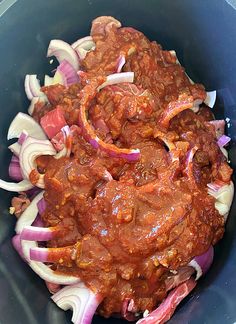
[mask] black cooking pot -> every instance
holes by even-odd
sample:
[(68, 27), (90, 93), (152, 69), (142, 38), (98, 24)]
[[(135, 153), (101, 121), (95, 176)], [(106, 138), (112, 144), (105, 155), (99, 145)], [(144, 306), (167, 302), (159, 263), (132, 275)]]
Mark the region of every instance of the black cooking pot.
[[(236, 0), (230, 0), (127, 0), (11, 0), (0, 0), (0, 142), (0, 178), (6, 179), (10, 157), (6, 135), (9, 124), (18, 111), (26, 111), (28, 105), (23, 88), (23, 80), (26, 73), (37, 73), (40, 77), (52, 69), (45, 57), (49, 39), (58, 38), (71, 42), (88, 34), (92, 19), (100, 15), (112, 15), (127, 26), (132, 26), (142, 31), (152, 40), (157, 40), (166, 49), (175, 49), (179, 59), (186, 68), (187, 72), (194, 81), (203, 83), (207, 90), (217, 90), (217, 101), (215, 112), (217, 118), (229, 118), (227, 133), (233, 138), (230, 148), (230, 157), (232, 168), (236, 166), (236, 17)], [(44, 284), (20, 258), (12, 248), (11, 241), (14, 231), (15, 217), (8, 215), (11, 193), (0, 190), (0, 324), (31, 324), (42, 323), (59, 324), (70, 323), (70, 313), (64, 313), (50, 300), (50, 296)], [(235, 200), (228, 221), (224, 238), (217, 246), (214, 264), (208, 274), (201, 280), (191, 296), (182, 303), (169, 323), (198, 323), (231, 324), (236, 321), (236, 234), (236, 206)], [(93, 323), (122, 323), (120, 319), (106, 319), (95, 317)]]

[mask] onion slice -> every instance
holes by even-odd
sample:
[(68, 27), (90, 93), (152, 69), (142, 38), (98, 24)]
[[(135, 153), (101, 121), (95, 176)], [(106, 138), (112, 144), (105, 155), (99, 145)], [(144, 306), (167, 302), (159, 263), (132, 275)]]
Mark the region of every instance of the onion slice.
[[(91, 81), (91, 83), (85, 86), (84, 91), (84, 95), (80, 103), (81, 103), (79, 114), (79, 121), (81, 126), (83, 130), (83, 135), (88, 142), (96, 149), (100, 148), (99, 149), (104, 152), (111, 156), (125, 159), (129, 161), (137, 161), (140, 157), (140, 149), (122, 149), (115, 146), (116, 145), (106, 143), (97, 137), (96, 133), (92, 127), (89, 123), (87, 119), (86, 113), (89, 108), (90, 101), (95, 97), (98, 88), (102, 81), (102, 79), (98, 80)], [(122, 82), (123, 78), (116, 77), (118, 74), (113, 75), (108, 83), (110, 84), (114, 84), (117, 82)], [(106, 83), (105, 81), (102, 85), (102, 88)], [(123, 72), (119, 74), (124, 74)], [(129, 79), (132, 80), (134, 79)], [(87, 87), (87, 92), (86, 90)], [(100, 88), (101, 89), (101, 85)]]
[(26, 191), (33, 188), (34, 187), (32, 183), (27, 180), (23, 180), (17, 183), (9, 182), (5, 181), (1, 179), (0, 180), (0, 188), (11, 192), (19, 192)]
[(46, 241), (51, 240), (58, 236), (58, 235), (60, 232), (61, 231), (59, 227), (50, 227), (46, 228), (44, 227), (28, 226), (24, 226), (21, 233), (21, 239), (25, 240), (34, 241)]
[(29, 135), (30, 136), (34, 137), (37, 139), (43, 140), (47, 138), (43, 130), (39, 124), (31, 117), (25, 113), (19, 112), (15, 117), (11, 123), (8, 131), (7, 138), (9, 140), (15, 138), (19, 138), (22, 132), (22, 130), (25, 130)]
[(43, 198), (44, 192), (45, 191), (41, 191), (31, 202), (30, 204), (21, 215), (16, 224), (15, 229), (16, 233), (19, 234), (21, 233), (23, 229), (27, 226), (30, 226), (34, 221), (35, 220), (38, 213), (37, 203)]
[(23, 179), (20, 167), (20, 165), (18, 157), (17, 157), (13, 155), (10, 163), (8, 171), (9, 173), (10, 178), (16, 181), (22, 181)]
[(211, 92), (207, 92), (207, 96), (205, 100), (204, 101), (204, 102), (208, 107), (213, 108), (215, 104), (216, 98), (216, 91), (209, 91)]
[(70, 46), (77, 52), (77, 53), (81, 61), (82, 60), (83, 60), (88, 52), (95, 49), (95, 44), (91, 36), (87, 36), (80, 39), (79, 39)]
[(78, 284), (68, 287), (62, 289), (51, 297), (53, 301), (57, 304), (57, 306), (64, 310), (72, 309), (73, 313), (72, 318), (72, 322), (75, 324), (90, 324), (98, 306), (102, 300), (100, 296), (95, 294), (88, 288), (82, 283), (78, 283)]
[(47, 101), (47, 97), (46, 96), (41, 90), (41, 88), (39, 80), (37, 79), (37, 75), (26, 75), (25, 80), (25, 91), (28, 99), (31, 100), (35, 97), (40, 97)]
[(208, 271), (213, 261), (214, 255), (214, 249), (211, 245), (210, 247), (206, 252), (199, 256), (196, 256), (193, 260), (189, 261), (191, 262), (187, 265), (193, 267), (196, 271), (196, 276), (195, 280), (197, 280)]
[(217, 143), (219, 146), (221, 148), (228, 144), (231, 140), (231, 138), (225, 135), (223, 135), (218, 139)]
[(48, 282), (63, 285), (71, 285), (80, 282), (80, 279), (77, 277), (67, 275), (59, 274), (58, 274), (43, 263), (42, 262), (32, 261), (30, 259), (30, 249), (33, 248), (37, 247), (37, 243), (33, 241), (28, 241), (22, 240), (21, 243), (23, 251), (24, 256), (32, 270), (37, 274), (39, 275), (39, 277)]
[(215, 198), (215, 207), (218, 211), (220, 215), (224, 216), (225, 222), (227, 219), (227, 217), (230, 210), (233, 199), (234, 193), (234, 185), (232, 181), (231, 180), (230, 184), (226, 184), (218, 187), (217, 191), (217, 187), (212, 184), (208, 184), (208, 194)]
[[(53, 83), (56, 84), (56, 81), (59, 77), (59, 80), (63, 80), (63, 82), (62, 84), (66, 86), (67, 87), (71, 85), (79, 82), (79, 77), (77, 73), (77, 72), (71, 64), (65, 60), (63, 60), (58, 67), (54, 77)], [(58, 82), (60, 83), (62, 82)]]
[(178, 98), (177, 100), (173, 101), (170, 102), (165, 110), (162, 115), (161, 118), (160, 122), (163, 127), (168, 128), (170, 120), (178, 114), (183, 111), (187, 109), (189, 109), (193, 107), (193, 97), (185, 94), (181, 94)]
[(64, 60), (65, 60), (71, 64), (76, 71), (79, 69), (79, 60), (77, 55), (74, 49), (67, 43), (61, 40), (60, 40), (55, 39), (50, 42), (47, 53), (47, 57), (55, 56), (59, 62), (60, 63)]
[(115, 73), (108, 76), (107, 77), (106, 81), (96, 89), (99, 91), (103, 88), (109, 85), (119, 84), (120, 83), (124, 83), (128, 82), (129, 83), (133, 83), (134, 81), (134, 72), (123, 72), (119, 73)]
[(21, 145), (17, 142), (15, 143), (14, 143), (9, 146), (8, 145), (8, 150), (9, 148), (11, 152), (18, 157), (20, 153), (21, 147)]
[(30, 174), (34, 169), (38, 176), (38, 182), (37, 180), (36, 186), (40, 188), (44, 188), (44, 175), (39, 173), (38, 174), (37, 167), (35, 160), (36, 158), (41, 155), (53, 155), (57, 154), (53, 146), (49, 140), (38, 140), (32, 137), (28, 136), (27, 138), (22, 145), (19, 158), (20, 162), (21, 170), (23, 175), (26, 179), (30, 180)]
[(12, 244), (15, 249), (24, 261), (25, 261), (25, 260), (22, 248), (21, 243), (20, 235), (19, 234), (15, 235), (12, 239)]

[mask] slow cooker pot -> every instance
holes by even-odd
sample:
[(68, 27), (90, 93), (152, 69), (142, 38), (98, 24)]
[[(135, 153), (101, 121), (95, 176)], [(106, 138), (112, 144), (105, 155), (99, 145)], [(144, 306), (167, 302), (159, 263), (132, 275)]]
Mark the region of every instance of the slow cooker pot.
[[(79, 0), (52, 0), (48, 1), (26, 0), (0, 0), (0, 138), (0, 178), (6, 178), (10, 155), (7, 148), (9, 144), (6, 139), (7, 130), (10, 122), (18, 111), (26, 111), (28, 104), (23, 87), (24, 76), (28, 73), (36, 73), (41, 77), (52, 69), (45, 56), (49, 41), (55, 37), (70, 42), (88, 34), (92, 19), (100, 15), (113, 15), (125, 25), (134, 27), (145, 33), (152, 40), (156, 40), (166, 49), (175, 49), (179, 59), (189, 75), (196, 82), (203, 83), (207, 90), (217, 90), (217, 102), (214, 111), (217, 119), (227, 118), (227, 132), (232, 139), (229, 155), (232, 167), (236, 168), (236, 16), (236, 0), (201, 0), (197, 1), (185, 0)], [(15, 218), (8, 213), (11, 196), (10, 192), (0, 191), (0, 324), (35, 324), (40, 323), (61, 324), (70, 323), (70, 312), (64, 313), (50, 300), (50, 296), (44, 284), (20, 258), (12, 247), (11, 241), (14, 231)], [(216, 254), (213, 266), (206, 276), (200, 280), (195, 290), (181, 305), (169, 323), (198, 323), (231, 324), (236, 322), (236, 262), (236, 205), (234, 201), (228, 221), (224, 238), (216, 247)], [(95, 316), (92, 323), (122, 323), (120, 319), (105, 319)]]

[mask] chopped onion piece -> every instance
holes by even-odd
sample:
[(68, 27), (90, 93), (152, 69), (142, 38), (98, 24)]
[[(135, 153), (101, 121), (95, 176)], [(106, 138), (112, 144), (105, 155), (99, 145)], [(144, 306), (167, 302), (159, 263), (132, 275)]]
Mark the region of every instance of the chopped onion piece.
[(79, 39), (73, 43), (72, 43), (71, 47), (75, 50), (79, 47), (83, 48), (83, 49), (88, 51), (92, 49), (94, 46), (95, 48), (95, 42), (94, 44), (93, 39), (91, 36), (87, 36), (85, 37), (84, 37), (80, 39)]
[(54, 56), (56, 57), (60, 64), (63, 60), (65, 60), (71, 64), (74, 68), (77, 71), (79, 68), (79, 60), (77, 55), (74, 49), (67, 43), (61, 40), (59, 40), (55, 39), (50, 42), (47, 53), (47, 57)]
[(15, 192), (19, 192), (26, 191), (32, 188), (34, 188), (33, 187), (32, 183), (27, 180), (23, 180), (17, 183), (9, 182), (3, 181), (5, 180), (0, 179), (0, 188), (8, 191)]
[(33, 248), (37, 247), (37, 243), (33, 241), (28, 241), (22, 240), (21, 243), (23, 251), (24, 256), (32, 270), (42, 278), (42, 279), (52, 283), (64, 285), (71, 285), (80, 282), (80, 279), (77, 277), (66, 275), (58, 274), (54, 271), (48, 266), (41, 262), (33, 261), (30, 260), (30, 249)]
[(212, 188), (209, 188), (209, 183), (208, 186), (208, 194), (212, 196), (216, 199), (215, 203), (215, 207), (222, 216), (224, 216), (226, 222), (228, 214), (228, 213), (230, 209), (232, 202), (234, 194), (234, 185), (232, 181), (231, 181), (229, 185), (225, 185), (221, 186), (218, 190), (212, 190)]
[(29, 107), (28, 110), (29, 115), (32, 115), (34, 111), (35, 107), (35, 104), (39, 102), (40, 98), (41, 97), (33, 97), (32, 99)]
[(9, 146), (8, 147), (12, 153), (16, 155), (18, 157), (20, 153), (21, 147), (21, 145), (17, 142), (15, 143), (14, 143)]
[(51, 297), (53, 301), (57, 304), (57, 306), (64, 310), (70, 309), (73, 311), (72, 322), (75, 324), (90, 324), (98, 306), (102, 300), (102, 298), (94, 293), (82, 283), (78, 283), (78, 284), (68, 287), (62, 289)]
[(49, 228), (32, 226), (26, 225), (28, 226), (24, 226), (20, 235), (21, 235), (21, 239), (25, 240), (34, 241), (46, 241), (51, 240), (57, 236), (60, 231), (59, 227), (47, 227)]
[(230, 162), (228, 156), (228, 152), (225, 148), (221, 147), (220, 148), (220, 149), (223, 154), (226, 158), (228, 163)]
[(216, 91), (209, 91), (211, 92), (207, 92), (207, 96), (205, 100), (204, 101), (204, 102), (208, 107), (213, 108), (215, 104), (216, 98)]
[(60, 151), (54, 156), (55, 159), (59, 159), (66, 156), (67, 157), (69, 157), (71, 153), (72, 147), (72, 137), (70, 129), (71, 128), (67, 125), (61, 128), (61, 132), (63, 133), (64, 141), (64, 148)]
[(12, 244), (15, 249), (24, 261), (25, 261), (25, 260), (22, 248), (21, 243), (20, 235), (19, 234), (15, 235), (12, 239)]
[(26, 75), (25, 80), (25, 91), (27, 96), (29, 100), (31, 100), (35, 97), (43, 97), (46, 101), (46, 97), (45, 94), (41, 91), (41, 87), (38, 78), (37, 80), (37, 75)]
[(86, 56), (88, 52), (95, 49), (95, 44), (91, 36), (87, 36), (87, 37), (82, 38), (78, 40), (71, 45), (74, 50), (75, 50), (78, 55), (81, 61), (82, 60), (83, 60)]
[(134, 72), (120, 72), (122, 73), (117, 73), (109, 75), (106, 80), (102, 85), (98, 87), (98, 91), (99, 91), (103, 88), (109, 85), (111, 85), (128, 82), (129, 83), (133, 83), (134, 81)]
[(118, 60), (117, 73), (121, 73), (121, 71), (126, 62), (125, 57), (124, 55), (121, 55)]
[(29, 226), (33, 223), (37, 216), (38, 212), (37, 203), (43, 198), (44, 192), (45, 191), (41, 191), (31, 202), (30, 204), (21, 215), (16, 224), (15, 229), (16, 233), (19, 234), (21, 233), (24, 228), (24, 227)]
[[(69, 86), (71, 85), (79, 82), (79, 77), (76, 70), (74, 68), (70, 63), (65, 60), (63, 60), (58, 67), (56, 73), (54, 77), (54, 85), (56, 82), (55, 83), (56, 78), (60, 78), (58, 79), (63, 81), (62, 85)], [(61, 83), (60, 81), (59, 83)]]
[(206, 252), (199, 256), (196, 256), (193, 260), (189, 261), (191, 262), (187, 265), (193, 267), (196, 271), (196, 276), (195, 280), (197, 280), (208, 271), (213, 261), (214, 255), (214, 250), (212, 246), (210, 246), (210, 247)]
[(46, 202), (44, 198), (42, 198), (42, 199), (38, 201), (37, 206), (39, 214), (42, 215), (46, 208)]
[(54, 84), (54, 77), (51, 77), (47, 75), (45, 75), (44, 80), (44, 86), (49, 86)]
[(49, 140), (38, 140), (29, 136), (28, 136), (24, 143), (23, 142), (22, 147), (20, 153), (20, 157), (19, 155), (21, 170), (23, 175), (25, 179), (30, 179), (30, 174), (34, 169), (37, 173), (38, 179), (36, 186), (40, 188), (44, 188), (44, 175), (39, 173), (38, 174), (37, 167), (35, 160), (36, 158), (41, 155), (53, 155), (57, 154), (53, 146)]
[(9, 174), (10, 178), (16, 181), (22, 181), (23, 179), (20, 167), (20, 165), (18, 157), (17, 157), (13, 155), (9, 166)]
[[(111, 156), (117, 157), (118, 158), (122, 158), (131, 161), (137, 161), (140, 157), (140, 149), (123, 149), (111, 144), (106, 143), (97, 137), (95, 132), (91, 125), (88, 122), (86, 113), (89, 108), (89, 103), (95, 96), (98, 88), (100, 83), (101, 85), (102, 79), (99, 80), (95, 80), (91, 82), (91, 83), (87, 85), (89, 93), (85, 95), (81, 104), (79, 112), (79, 120), (81, 127), (83, 130), (83, 135), (86, 139), (95, 149), (99, 149), (104, 152)], [(118, 83), (122, 82), (120, 77), (114, 78), (109, 79), (112, 80), (112, 84)], [(112, 76), (117, 76), (120, 74), (115, 74)], [(125, 73), (120, 73), (121, 75)]]
[(15, 117), (10, 125), (8, 132), (7, 138), (8, 140), (14, 138), (19, 138), (22, 132), (22, 130), (25, 130), (29, 135), (30, 136), (43, 140), (47, 138), (43, 130), (39, 124), (31, 117), (25, 113), (19, 112)]
[(228, 144), (231, 140), (231, 138), (225, 135), (223, 135), (218, 139), (217, 143), (221, 149), (221, 147), (223, 147)]

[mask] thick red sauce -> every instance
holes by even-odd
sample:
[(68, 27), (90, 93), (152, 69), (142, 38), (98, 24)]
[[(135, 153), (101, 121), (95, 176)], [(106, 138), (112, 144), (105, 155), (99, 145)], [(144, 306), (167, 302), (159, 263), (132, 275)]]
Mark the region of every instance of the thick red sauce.
[[(88, 53), (81, 66), (85, 72), (80, 84), (68, 88), (58, 85), (43, 88), (51, 103), (46, 106), (38, 108), (33, 116), (38, 120), (48, 111), (58, 107), (62, 108), (68, 125), (74, 125), (72, 151), (71, 157), (58, 159), (41, 157), (38, 161), (39, 167), (45, 171), (45, 196), (47, 207), (43, 215), (45, 226), (60, 226), (63, 230), (58, 238), (48, 243), (49, 247), (71, 247), (71, 258), (62, 258), (53, 266), (57, 271), (78, 276), (93, 290), (100, 293), (104, 298), (98, 310), (100, 314), (107, 317), (115, 313), (121, 313), (122, 305), (126, 299), (133, 299), (136, 312), (152, 311), (166, 295), (166, 279), (172, 271), (184, 266), (195, 256), (203, 253), (220, 239), (224, 232), (224, 219), (214, 207), (214, 199), (207, 194), (207, 183), (218, 180), (230, 182), (231, 171), (216, 142), (214, 128), (207, 122), (213, 118), (209, 108), (203, 105), (197, 114), (188, 108), (171, 119), (166, 128), (161, 121), (169, 103), (176, 100), (181, 95), (204, 100), (206, 95), (204, 87), (198, 84), (191, 84), (182, 67), (176, 63), (176, 58), (155, 42), (150, 42), (142, 33), (130, 28), (120, 28), (106, 20), (93, 25), (91, 33), (96, 44), (96, 49)], [(91, 147), (84, 138), (78, 120), (78, 114), (84, 87), (93, 78), (116, 72), (118, 58), (122, 54), (127, 59), (123, 71), (132, 71), (136, 74), (134, 84), (124, 84), (103, 88), (90, 103), (88, 118), (101, 139), (122, 148), (140, 148), (141, 156), (139, 161), (130, 163), (122, 159), (109, 157), (104, 153)], [(186, 162), (188, 151), (197, 145), (192, 165), (192, 176), (186, 171)], [(168, 150), (165, 140), (173, 146), (174, 150)], [(114, 179), (110, 181), (106, 176), (107, 170)]]

